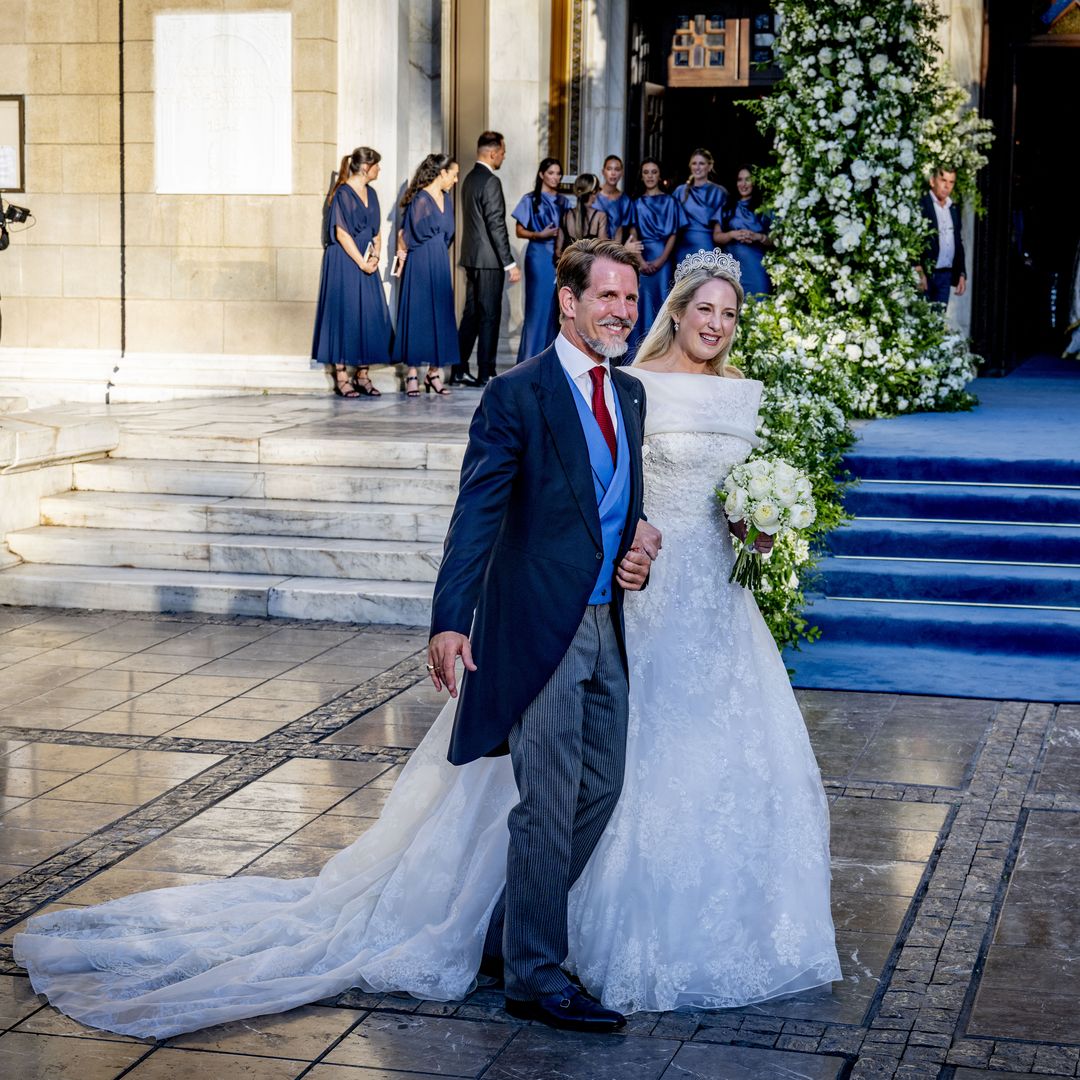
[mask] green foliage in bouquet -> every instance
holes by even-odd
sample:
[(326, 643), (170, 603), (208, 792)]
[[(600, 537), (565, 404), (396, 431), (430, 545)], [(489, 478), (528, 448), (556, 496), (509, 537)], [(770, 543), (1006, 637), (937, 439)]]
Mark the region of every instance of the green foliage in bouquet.
[[(748, 375), (765, 382), (761, 433), (765, 451), (782, 457), (812, 477), (819, 518), (811, 531), (819, 538), (842, 522), (842, 455), (854, 440), (847, 420), (915, 411), (967, 409), (974, 401), (964, 388), (975, 374), (976, 361), (964, 337), (948, 329), (942, 309), (921, 299), (913, 270), (924, 246), (927, 226), (918, 210), (931, 168), (941, 164), (957, 171), (956, 197), (976, 200), (974, 180), (991, 138), (989, 124), (968, 108), (968, 94), (948, 76), (936, 35), (941, 18), (934, 0), (780, 0), (774, 5), (781, 24), (775, 50), (783, 73), (772, 94), (750, 105), (773, 137), (775, 163), (756, 176), (773, 211), (775, 248), (766, 260), (775, 293), (747, 304), (732, 360)], [(814, 562), (782, 547), (768, 564), (758, 603), (780, 647), (816, 636), (804, 614), (803, 586)]]

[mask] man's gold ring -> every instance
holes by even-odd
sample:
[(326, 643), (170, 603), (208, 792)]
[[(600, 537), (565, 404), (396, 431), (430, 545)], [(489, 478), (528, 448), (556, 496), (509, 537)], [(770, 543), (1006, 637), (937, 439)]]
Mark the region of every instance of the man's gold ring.
[(435, 666), (431, 664), (427, 664), (426, 666), (428, 671), (433, 671), (435, 670)]

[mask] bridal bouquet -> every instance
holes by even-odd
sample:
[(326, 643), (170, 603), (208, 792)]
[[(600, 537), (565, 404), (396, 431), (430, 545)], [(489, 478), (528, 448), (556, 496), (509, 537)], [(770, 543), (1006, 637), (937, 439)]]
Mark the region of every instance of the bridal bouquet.
[(810, 482), (804, 473), (779, 458), (760, 457), (734, 467), (716, 493), (730, 523), (745, 522), (747, 527), (744, 540), (731, 536), (739, 552), (728, 580), (754, 590), (760, 586), (762, 578), (762, 562), (769, 556), (755, 551), (754, 544), (759, 535), (764, 533), (776, 537), (806, 528), (812, 524), (816, 517)]

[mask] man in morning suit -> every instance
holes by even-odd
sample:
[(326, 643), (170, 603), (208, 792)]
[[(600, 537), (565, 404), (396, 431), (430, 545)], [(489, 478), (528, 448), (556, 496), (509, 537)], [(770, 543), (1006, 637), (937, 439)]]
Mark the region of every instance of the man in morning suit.
[(643, 588), (661, 537), (642, 517), (641, 450), (646, 403), (642, 384), (610, 363), (622, 355), (637, 315), (637, 258), (610, 240), (588, 239), (568, 246), (556, 269), (562, 328), (553, 346), (488, 383), (471, 425), (459, 489), (434, 594), (428, 664), (433, 682), (456, 697), (455, 660), (461, 655), (465, 670), (448, 756), (455, 765), (509, 751), (521, 801), (510, 811), (506, 890), (492, 917), (484, 947), (486, 971), (501, 953), (508, 1013), (574, 1031), (612, 1031), (626, 1021), (571, 983), (561, 967), (568, 953), (567, 898), (616, 805), (622, 784), (626, 742), (628, 675), (622, 616), (623, 591)]
[(956, 181), (956, 172), (944, 167), (937, 167), (930, 178), (930, 191), (923, 196), (920, 203), (921, 212), (932, 227), (921, 264), (916, 268), (919, 278), (919, 289), (928, 301), (948, 304), (951, 288), (960, 296), (966, 291), (966, 272), (960, 211), (950, 197)]
[[(460, 363), (452, 367), (450, 382), (482, 387), (495, 375), (504, 282), (507, 273), (512, 284), (520, 281), (521, 274), (510, 248), (502, 186), (497, 176), (506, 154), (505, 140), (499, 132), (487, 131), (478, 136), (476, 164), (462, 183), (460, 199), (462, 236), (459, 264), (466, 274), (466, 298), (458, 335)], [(475, 344), (477, 348), (478, 377), (474, 379), (470, 374), (469, 361)]]

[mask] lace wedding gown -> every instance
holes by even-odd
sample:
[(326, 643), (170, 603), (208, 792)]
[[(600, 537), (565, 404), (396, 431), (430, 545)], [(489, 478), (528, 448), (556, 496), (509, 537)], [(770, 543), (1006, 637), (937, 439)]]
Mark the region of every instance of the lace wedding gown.
[[(815, 760), (781, 659), (749, 592), (727, 582), (733, 556), (713, 489), (752, 446), (760, 383), (635, 371), (650, 397), (644, 453), (647, 515), (663, 530), (664, 546), (646, 591), (627, 596), (626, 618), (631, 670), (628, 758), (623, 795), (597, 850), (570, 897), (570, 965), (605, 1004), (626, 1011), (743, 1005), (840, 979), (829, 905), (828, 811)], [(327, 998), (355, 985), (372, 992), (396, 990), (435, 1000), (461, 999), (473, 986), (489, 917), (505, 878), (508, 812), (518, 799), (508, 758), (482, 759), (460, 768), (445, 761), (454, 708), (449, 702), (405, 767), (377, 823), (312, 879), (243, 877), (137, 894), (89, 908), (38, 915), (14, 941), (15, 957), (54, 1006), (86, 1024), (129, 1035), (158, 1038)]]

